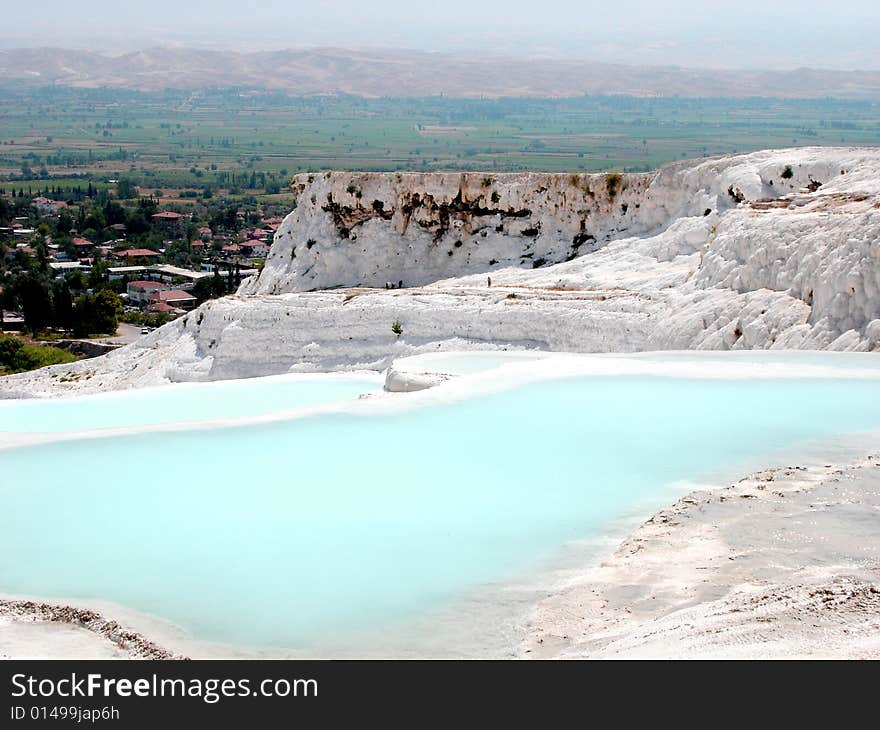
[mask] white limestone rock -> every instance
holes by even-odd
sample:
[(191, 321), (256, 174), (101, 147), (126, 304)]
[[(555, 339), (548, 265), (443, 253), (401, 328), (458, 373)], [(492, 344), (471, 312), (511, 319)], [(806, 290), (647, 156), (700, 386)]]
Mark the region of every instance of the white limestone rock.
[[(296, 176), (293, 185), (299, 203), (279, 229), (262, 273), (244, 282), (238, 294), (211, 302), (134, 343), (99, 358), (0, 379), (0, 397), (42, 396), (133, 387), (164, 382), (248, 377), (294, 371), (386, 369), (395, 357), (441, 350), (506, 348), (583, 352), (695, 349), (793, 348), (868, 351), (880, 350), (880, 149), (801, 148), (769, 151), (670, 165), (653, 174), (625, 175), (486, 174), (338, 173)], [(399, 338), (390, 328), (399, 321), (406, 336)], [(402, 281), (405, 288), (385, 289), (386, 283)]]
[(439, 373), (423, 373), (403, 372), (390, 367), (386, 372), (384, 387), (384, 391), (397, 393), (404, 392), (414, 392), (427, 389), (435, 386), (447, 380), (449, 376)]

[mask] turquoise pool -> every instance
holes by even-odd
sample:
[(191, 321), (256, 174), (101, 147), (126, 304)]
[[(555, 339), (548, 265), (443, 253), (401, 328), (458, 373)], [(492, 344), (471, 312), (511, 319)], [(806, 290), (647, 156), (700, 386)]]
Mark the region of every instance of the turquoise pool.
[(73, 432), (222, 419), (234, 419), (338, 403), (355, 399), (362, 394), (381, 391), (381, 380), (361, 377), (321, 377), (293, 375), (195, 384), (183, 384), (59, 399), (0, 400), (0, 433), (40, 433)]
[[(456, 402), (427, 404), (394, 413), (371, 408), (233, 427), (178, 430), (65, 441), (0, 450), (0, 592), (110, 601), (175, 622), (195, 638), (243, 646), (309, 648), (389, 631), (482, 585), (511, 579), (550, 557), (568, 541), (593, 536), (636, 505), (669, 502), (670, 485), (815, 439), (880, 429), (880, 379), (848, 377), (843, 369), (839, 378), (713, 379), (636, 376), (551, 378)], [(86, 410), (92, 423), (111, 423), (112, 417), (93, 404)], [(46, 405), (61, 417), (78, 407), (75, 399)], [(225, 404), (228, 384), (202, 391)]]

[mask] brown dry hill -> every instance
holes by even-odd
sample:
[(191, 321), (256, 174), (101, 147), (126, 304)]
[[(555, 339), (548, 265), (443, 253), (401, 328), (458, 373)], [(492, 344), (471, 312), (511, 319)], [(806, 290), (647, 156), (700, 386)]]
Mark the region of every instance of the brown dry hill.
[(0, 50), (0, 80), (15, 84), (121, 88), (142, 90), (195, 89), (210, 86), (273, 89), (295, 94), (348, 93), (367, 97), (448, 95), (458, 97), (542, 96), (559, 97), (587, 94), (628, 94), (644, 96), (703, 96), (880, 99), (880, 71), (836, 71), (813, 69), (786, 71), (738, 71), (699, 70), (676, 67), (646, 67), (606, 64), (580, 60), (537, 59), (445, 54), (403, 50), (395, 51), (348, 50), (336, 48), (298, 49), (245, 53), (174, 48), (152, 48), (116, 56), (54, 48)]

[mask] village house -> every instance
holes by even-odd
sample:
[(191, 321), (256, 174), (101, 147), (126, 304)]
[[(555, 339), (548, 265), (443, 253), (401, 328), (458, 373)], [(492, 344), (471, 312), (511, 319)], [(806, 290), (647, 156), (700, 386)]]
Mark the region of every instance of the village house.
[(117, 267), (108, 267), (108, 277), (111, 282), (120, 280), (126, 277), (133, 278), (141, 277), (144, 278), (149, 269), (147, 266), (117, 266)]
[(147, 249), (126, 249), (126, 250), (115, 252), (113, 255), (117, 258), (124, 261), (132, 262), (140, 260), (143, 261), (157, 260), (161, 258), (161, 253)]
[(53, 243), (49, 243), (46, 248), (49, 255), (52, 260), (61, 262), (70, 260), (71, 258), (69, 254), (61, 248), (60, 244)]
[(152, 220), (157, 226), (171, 235), (178, 236), (183, 232), (183, 227), (187, 216), (183, 214), (172, 211), (162, 211), (151, 216)]
[(6, 261), (14, 261), (18, 254), (28, 256), (35, 254), (35, 250), (28, 243), (19, 243), (12, 247), (6, 249), (4, 257)]
[(40, 196), (33, 199), (31, 204), (39, 215), (49, 216), (57, 214), (61, 209), (67, 207), (66, 203), (62, 201), (57, 201), (49, 199), (43, 196)]
[(157, 292), (170, 290), (170, 285), (161, 282), (146, 280), (136, 280), (128, 283), (126, 289), (129, 302), (138, 306), (149, 303), (151, 295)]
[(58, 273), (65, 273), (73, 271), (81, 271), (85, 272), (91, 270), (91, 265), (82, 263), (81, 261), (65, 261), (63, 262), (51, 262), (49, 265), (53, 272)]
[(266, 241), (275, 234), (272, 230), (264, 229), (253, 229), (255, 230), (244, 232), (248, 239), (254, 239), (262, 241)]
[(74, 246), (77, 257), (84, 257), (89, 255), (95, 248), (95, 244), (87, 239), (79, 237), (72, 238), (70, 243)]
[(25, 329), (24, 317), (19, 313), (6, 311), (2, 311), (2, 327), (0, 327), (0, 331), (7, 332), (23, 332)]
[(170, 283), (175, 280), (186, 279), (193, 283), (205, 277), (206, 274), (188, 269), (168, 264), (159, 264), (149, 267), (150, 275), (157, 277), (162, 281)]
[(190, 310), (196, 305), (197, 299), (191, 293), (176, 289), (155, 290), (149, 297), (151, 303), (163, 303), (169, 306), (177, 309)]
[(182, 314), (185, 310), (176, 308), (169, 305), (164, 302), (158, 301), (157, 302), (153, 302), (144, 307), (144, 311), (150, 313), (160, 313), (172, 315), (173, 314)]
[(268, 245), (263, 241), (255, 239), (251, 239), (241, 244), (240, 249), (243, 255), (249, 258), (264, 258), (268, 252)]

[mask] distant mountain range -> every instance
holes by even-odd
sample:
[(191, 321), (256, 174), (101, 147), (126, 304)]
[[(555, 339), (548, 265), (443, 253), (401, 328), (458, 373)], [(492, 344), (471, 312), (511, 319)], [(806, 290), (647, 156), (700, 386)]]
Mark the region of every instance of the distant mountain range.
[(457, 97), (543, 96), (560, 97), (587, 94), (627, 94), (643, 96), (694, 96), (815, 98), (880, 99), (880, 71), (835, 71), (818, 69), (731, 71), (607, 64), (588, 61), (446, 54), (404, 50), (373, 51), (332, 48), (251, 52), (212, 51), (181, 48), (154, 48), (113, 56), (93, 52), (54, 48), (0, 50), (0, 84), (36, 86), (53, 85), (84, 88), (107, 87), (149, 91), (214, 87), (240, 87), (277, 90), (293, 94), (325, 94), (344, 93), (368, 97), (445, 95)]

